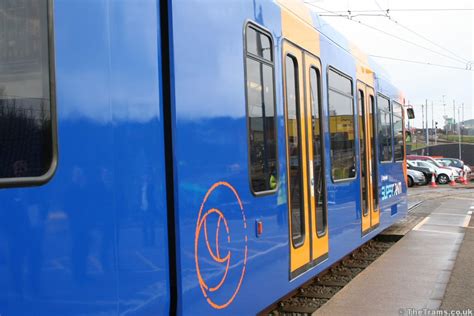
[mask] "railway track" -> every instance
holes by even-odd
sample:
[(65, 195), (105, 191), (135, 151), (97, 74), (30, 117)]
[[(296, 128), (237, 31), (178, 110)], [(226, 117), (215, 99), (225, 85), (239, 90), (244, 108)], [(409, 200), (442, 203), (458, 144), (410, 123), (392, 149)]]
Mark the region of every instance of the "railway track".
[(272, 306), (259, 315), (280, 316), (305, 316), (310, 315), (322, 306), (361, 272), (397, 242), (392, 239), (385, 239), (382, 237), (378, 237), (368, 242), (357, 249), (340, 261), (322, 273), (317, 277), (302, 286), (287, 297)]

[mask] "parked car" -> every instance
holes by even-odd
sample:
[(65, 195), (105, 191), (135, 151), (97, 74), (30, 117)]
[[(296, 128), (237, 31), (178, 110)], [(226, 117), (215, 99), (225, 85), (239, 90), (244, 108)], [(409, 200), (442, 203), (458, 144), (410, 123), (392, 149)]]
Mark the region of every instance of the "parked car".
[(457, 168), (447, 166), (443, 163), (434, 159), (433, 157), (427, 156), (409, 155), (408, 154), (407, 159), (415, 161), (423, 161), (428, 162), (433, 165), (437, 167), (439, 169), (443, 169), (438, 171), (435, 171), (439, 178), (440, 173), (441, 174), (448, 174), (448, 172), (443, 172), (441, 171), (444, 170), (451, 170), (449, 177), (453, 176), (454, 180), (455, 180), (459, 178), (460, 177), (460, 173)]
[(440, 165), (446, 168), (448, 168), (452, 170), (454, 175), (455, 180), (456, 180), (461, 177), (463, 169), (458, 168), (453, 166), (450, 166), (448, 162), (447, 162), (436, 160)]
[(438, 158), (435, 160), (441, 161), (447, 164), (448, 166), (457, 168), (460, 170), (464, 171), (466, 178), (468, 179), (470, 178), (471, 168), (465, 164), (462, 160), (454, 158), (446, 158), (442, 157), (444, 158)]
[(467, 180), (472, 180), (470, 179), (474, 178), (474, 174), (473, 176), (472, 171), (470, 167), (465, 164), (464, 167), (464, 169), (466, 173)]
[(429, 183), (431, 180), (433, 174), (435, 174), (435, 169), (431, 167), (426, 167), (418, 166), (413, 162), (411, 161), (407, 161), (407, 169), (410, 170), (414, 170), (419, 171), (423, 173), (426, 179), (426, 183)]
[(410, 188), (411, 187), (414, 185), (422, 185), (426, 184), (426, 180), (425, 176), (422, 171), (417, 171), (413, 169), (408, 169), (407, 172), (407, 184)]
[(439, 184), (447, 184), (454, 175), (454, 171), (452, 169), (442, 166), (439, 164), (434, 164), (429, 160), (410, 160), (419, 167), (431, 168), (434, 169), (436, 175), (436, 179)]
[(456, 167), (462, 169), (463, 169), (464, 165), (464, 163), (462, 160), (453, 158), (448, 158), (442, 157), (444, 158), (437, 158), (434, 160), (441, 161), (447, 163), (448, 166)]

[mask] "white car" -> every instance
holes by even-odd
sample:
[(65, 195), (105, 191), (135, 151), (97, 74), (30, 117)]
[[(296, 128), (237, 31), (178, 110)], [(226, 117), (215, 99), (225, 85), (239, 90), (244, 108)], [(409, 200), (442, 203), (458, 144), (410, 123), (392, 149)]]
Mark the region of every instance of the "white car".
[[(452, 166), (447, 162), (436, 160), (436, 162), (440, 164), (443, 167), (451, 169), (455, 178), (456, 179), (460, 177), (462, 169), (454, 166)], [(429, 162), (431, 162), (430, 160)]]
[(430, 168), (434, 170), (436, 175), (436, 179), (439, 184), (446, 184), (450, 181), (452, 177), (457, 178), (458, 176), (456, 172), (451, 168), (447, 167), (444, 167), (440, 165), (439, 166), (435, 164), (430, 161), (424, 160), (411, 160), (410, 162), (420, 167)]
[(471, 168), (465, 164), (464, 165), (464, 171), (467, 178), (469, 180), (471, 176), (471, 172), (472, 172)]
[(441, 161), (447, 164), (447, 166), (458, 168), (458, 172), (462, 170), (464, 172), (464, 176), (468, 179), (470, 178), (471, 168), (465, 164), (462, 160), (454, 158), (438, 158), (437, 161)]

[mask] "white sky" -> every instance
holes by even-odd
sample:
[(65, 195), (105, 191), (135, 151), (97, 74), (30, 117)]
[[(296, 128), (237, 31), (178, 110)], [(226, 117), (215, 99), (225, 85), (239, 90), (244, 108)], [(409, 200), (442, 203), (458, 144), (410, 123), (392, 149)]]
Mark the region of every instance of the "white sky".
[[(303, 0), (307, 2), (313, 2), (316, 6), (332, 11), (362, 10), (399, 9), (472, 9), (465, 11), (395, 11), (389, 13), (393, 20), (429, 39), (440, 46), (449, 50), (465, 60), (474, 61), (474, 4), (473, 0), (454, 0), (450, 1), (434, 0), (360, 0), (356, 1), (342, 0)], [(456, 103), (456, 122), (458, 118), (457, 106), (464, 103), (464, 114), (465, 120), (474, 118), (474, 71), (452, 69), (374, 58), (388, 73), (392, 82), (404, 92), (410, 104), (414, 105), (416, 117), (414, 126), (421, 127), (421, 106), (428, 98), (429, 110), (429, 126), (431, 127), (432, 110), (431, 101), (434, 105), (434, 118), (440, 128), (444, 125), (443, 94), (446, 105), (446, 115), (453, 117), (453, 99)], [(391, 37), (342, 17), (321, 17), (368, 54), (433, 63), (465, 68), (467, 62), (460, 62), (437, 54)], [(359, 16), (354, 19), (445, 55), (458, 59), (459, 58), (412, 33), (383, 16)], [(309, 5), (313, 11), (320, 12), (325, 11)]]

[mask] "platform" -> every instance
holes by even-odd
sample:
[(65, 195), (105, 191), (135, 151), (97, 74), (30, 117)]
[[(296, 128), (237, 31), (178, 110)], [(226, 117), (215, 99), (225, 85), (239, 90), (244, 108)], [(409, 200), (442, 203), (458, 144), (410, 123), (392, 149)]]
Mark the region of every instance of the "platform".
[[(469, 228), (471, 206), (474, 205), (474, 198), (460, 198), (440, 199), (434, 206), (430, 206), (430, 214), (424, 218), (398, 242), (346, 286), (312, 315), (408, 315), (413, 310), (446, 308), (455, 309), (473, 307), (472, 293), (465, 290), (466, 286), (473, 290), (474, 278), (474, 228)], [(461, 244), (463, 245), (457, 262), (458, 254)], [(470, 279), (463, 277), (470, 274)]]
[(474, 310), (474, 273), (473, 269), (474, 257), (474, 217), (471, 217), (470, 223), (466, 230), (463, 242), (459, 251), (445, 294), (444, 298), (442, 302), (441, 309), (449, 310), (454, 309), (470, 309)]

